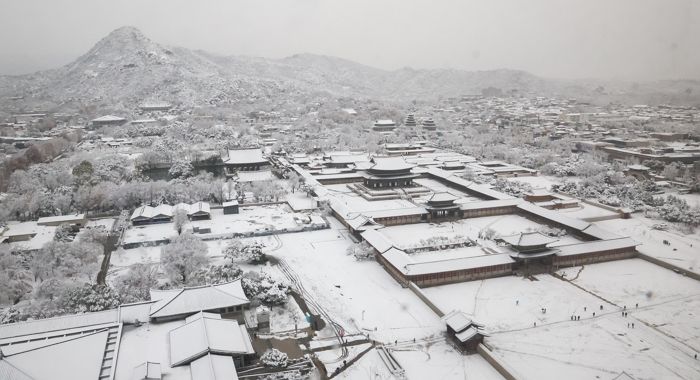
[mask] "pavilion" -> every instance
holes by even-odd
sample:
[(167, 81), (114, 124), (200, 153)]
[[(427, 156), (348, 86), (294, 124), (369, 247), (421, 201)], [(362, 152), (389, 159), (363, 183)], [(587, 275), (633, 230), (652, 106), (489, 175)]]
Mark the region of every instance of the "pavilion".
[(397, 157), (390, 157), (386, 158), (372, 158), (373, 165), (366, 172), (364, 179), (364, 185), (368, 188), (373, 189), (382, 188), (413, 187), (413, 180), (420, 175), (410, 172), (414, 165), (407, 163), (403, 158)]

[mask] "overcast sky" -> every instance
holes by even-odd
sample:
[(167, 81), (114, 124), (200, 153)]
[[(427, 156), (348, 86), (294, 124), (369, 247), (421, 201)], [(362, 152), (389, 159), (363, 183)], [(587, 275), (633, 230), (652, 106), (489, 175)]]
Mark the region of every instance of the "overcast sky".
[(57, 67), (75, 59), (112, 30), (125, 25), (135, 26), (156, 42), (224, 54), (251, 55), (276, 58), (304, 52), (337, 56), (380, 68), (395, 69), (407, 66), (417, 68), (456, 68), (474, 70), (505, 68), (522, 69), (542, 76), (564, 78), (647, 79), (700, 78), (700, 0), (307, 0), (0, 0), (0, 73), (16, 74)]

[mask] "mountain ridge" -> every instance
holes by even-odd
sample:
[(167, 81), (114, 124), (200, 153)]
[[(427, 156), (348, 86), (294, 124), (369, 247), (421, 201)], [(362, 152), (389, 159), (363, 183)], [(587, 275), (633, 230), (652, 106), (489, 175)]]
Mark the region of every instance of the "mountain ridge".
[[(214, 105), (261, 101), (277, 102), (282, 98), (293, 96), (302, 99), (313, 93), (325, 93), (332, 96), (345, 96), (394, 100), (398, 101), (427, 100), (477, 93), (493, 87), (506, 94), (524, 95), (600, 96), (600, 83), (583, 83), (542, 78), (521, 70), (502, 69), (475, 71), (452, 69), (417, 69), (406, 67), (394, 70), (385, 70), (337, 57), (307, 53), (301, 53), (278, 59), (232, 55), (222, 56), (199, 50), (164, 46), (151, 40), (135, 27), (126, 26), (114, 30), (100, 40), (90, 49), (72, 62), (58, 68), (17, 76), (0, 76), (0, 96), (26, 96), (34, 98), (89, 103), (112, 102), (128, 104), (136, 103), (146, 98), (160, 98), (188, 105)], [(700, 82), (682, 81), (672, 86), (684, 86), (690, 83), (692, 92), (700, 93)]]

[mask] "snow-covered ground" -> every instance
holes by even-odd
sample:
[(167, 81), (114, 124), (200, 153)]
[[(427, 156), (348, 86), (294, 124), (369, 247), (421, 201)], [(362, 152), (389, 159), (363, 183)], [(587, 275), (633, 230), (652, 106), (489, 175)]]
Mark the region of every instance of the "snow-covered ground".
[[(700, 320), (697, 316), (700, 304), (700, 283), (639, 259), (633, 259), (571, 268), (561, 271), (573, 284), (549, 275), (538, 275), (534, 281), (515, 276), (427, 288), (423, 289), (424, 293), (443, 310), (460, 309), (473, 316), (476, 321), (483, 323), (490, 334), (486, 341), (514, 372), (519, 379), (560, 379), (565, 372), (567, 379), (612, 379), (624, 370), (636, 379), (696, 379), (700, 374), (700, 363), (692, 357), (699, 348)], [(571, 315), (581, 315), (581, 321), (571, 321)], [(630, 316), (622, 317), (625, 305)], [(627, 326), (634, 321), (635, 327)]]
[[(391, 349), (394, 357), (406, 372), (406, 378), (411, 379), (467, 379), (490, 380), (500, 380), (504, 378), (479, 355), (462, 355), (445, 342), (436, 342), (438, 343), (400, 345), (395, 349)], [(394, 378), (380, 357), (376, 350), (371, 350), (352, 366), (340, 374), (337, 378), (346, 379), (390, 379)]]
[(389, 210), (415, 207), (416, 205), (409, 201), (400, 199), (368, 201), (352, 191), (344, 184), (340, 184), (336, 185), (328, 185), (324, 186), (329, 190), (328, 196), (334, 198), (339, 202), (345, 205), (348, 209), (354, 212), (359, 212), (383, 210)]
[(556, 184), (560, 184), (566, 180), (572, 180), (572, 178), (562, 178), (550, 176), (525, 176), (523, 177), (512, 177), (506, 178), (510, 181), (527, 184), (531, 185), (533, 189), (543, 189), (550, 190), (552, 185)]
[(581, 219), (585, 220), (589, 218), (598, 218), (609, 217), (614, 218), (618, 217), (619, 219), (619, 214), (613, 211), (608, 210), (604, 208), (581, 202), (580, 201), (579, 206), (580, 207), (559, 209), (555, 210), (567, 216), (572, 218)]
[(352, 256), (346, 255), (346, 250), (353, 242), (349, 239), (345, 230), (337, 229), (339, 225), (334, 223), (334, 229), (294, 234), (278, 235), (283, 245), (270, 254), (284, 260), (297, 274), (307, 290), (315, 299), (349, 333), (369, 333), (371, 338), (384, 342), (389, 342), (429, 337), (441, 334), (445, 328), (443, 322), (408, 289), (402, 287), (374, 260), (358, 261)]
[[(696, 352), (700, 352), (700, 282), (683, 276), (640, 259), (635, 259), (590, 265), (583, 268), (574, 283), (619, 306), (626, 306), (631, 316), (670, 336)], [(566, 269), (567, 277), (573, 277), (581, 267)]]
[(489, 345), (493, 346), (495, 355), (500, 356), (515, 373), (516, 378), (524, 380), (544, 380), (613, 379), (624, 371), (635, 379), (679, 379), (688, 380), (700, 378), (700, 362), (684, 351), (666, 337), (640, 323), (635, 324), (635, 328), (628, 328), (627, 324), (632, 318), (622, 318), (617, 312), (606, 316), (575, 322), (568, 322), (494, 335), (488, 338)]
[(417, 198), (416, 201), (422, 202), (426, 201), (434, 193), (447, 192), (459, 198), (454, 203), (464, 203), (483, 200), (478, 198), (464, 192), (455, 189), (435, 180), (427, 178), (418, 178), (413, 181), (417, 184), (423, 186), (429, 189), (433, 192), (427, 195)]
[[(251, 206), (240, 206), (240, 214), (223, 214), (223, 209), (211, 209), (211, 220), (190, 221), (184, 229), (190, 229), (194, 227), (211, 229), (210, 233), (200, 234), (204, 236), (224, 235), (238, 233), (244, 234), (254, 232), (294, 228), (299, 225), (294, 218), (296, 214), (292, 212), (288, 205), (282, 204), (275, 205)], [(156, 241), (173, 237), (176, 233), (173, 222), (140, 226), (132, 226), (124, 233), (123, 244)]]
[[(689, 234), (682, 233), (671, 228), (667, 231), (655, 230), (652, 226), (662, 222), (640, 216), (635, 215), (630, 219), (619, 219), (597, 222), (596, 224), (605, 229), (625, 236), (629, 236), (641, 244), (637, 247), (638, 251), (661, 260), (696, 273), (700, 273), (700, 232)], [(663, 245), (664, 240), (668, 241), (671, 245)]]
[[(535, 322), (539, 325), (571, 321), (571, 315), (581, 315), (581, 319), (592, 317), (591, 312), (598, 308), (601, 302), (593, 296), (561, 280), (549, 275), (538, 275), (535, 281), (521, 277), (513, 276), (424, 288), (423, 291), (429, 299), (445, 312), (460, 310), (472, 316), (475, 321), (484, 324), (486, 330), (492, 332), (519, 329), (532, 327)], [(546, 313), (542, 313), (543, 308), (547, 309)], [(583, 311), (585, 306), (589, 312)]]
[[(394, 226), (383, 228), (379, 231), (398, 246), (404, 247), (415, 246), (422, 240), (438, 236), (452, 238), (458, 235), (477, 240), (480, 231), (487, 228), (491, 228), (500, 236), (511, 235), (524, 232), (537, 230), (546, 226), (516, 214), (506, 215), (465, 219), (452, 222), (432, 223), (423, 223)], [(568, 235), (559, 238), (561, 243), (573, 244), (580, 241), (574, 237)]]

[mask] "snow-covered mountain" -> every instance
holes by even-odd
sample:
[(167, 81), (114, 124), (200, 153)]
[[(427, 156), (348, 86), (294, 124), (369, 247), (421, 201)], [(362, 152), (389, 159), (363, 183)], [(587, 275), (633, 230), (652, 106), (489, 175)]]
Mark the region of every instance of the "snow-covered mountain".
[(200, 51), (163, 46), (148, 39), (135, 27), (122, 27), (110, 33), (85, 54), (66, 66), (56, 69), (18, 76), (0, 76), (0, 96), (22, 96), (35, 99), (49, 99), (55, 102), (78, 102), (82, 104), (107, 103), (131, 104), (155, 98), (188, 105), (229, 104), (244, 102), (268, 101), (272, 103), (304, 99), (310, 94), (326, 93), (336, 96), (348, 96), (398, 100), (431, 99), (439, 97), (478, 93), (491, 86), (507, 93), (575, 96), (590, 93), (597, 85), (548, 80), (517, 70), (468, 71), (447, 69), (421, 70), (406, 68), (391, 71), (374, 68), (343, 59), (309, 54), (300, 54), (281, 59), (273, 59), (239, 56), (219, 56)]

